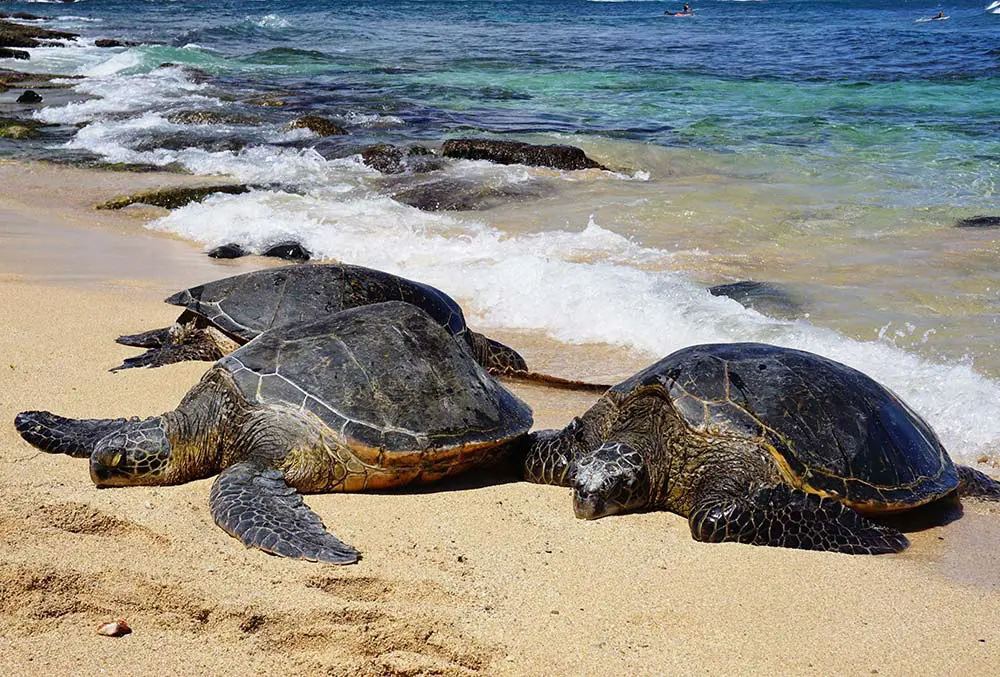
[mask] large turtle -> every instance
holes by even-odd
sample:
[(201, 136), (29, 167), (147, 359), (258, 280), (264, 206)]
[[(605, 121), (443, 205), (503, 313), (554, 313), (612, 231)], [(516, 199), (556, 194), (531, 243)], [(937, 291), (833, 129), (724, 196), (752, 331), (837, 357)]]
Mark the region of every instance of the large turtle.
[(177, 292), (165, 300), (185, 309), (172, 326), (119, 337), (116, 341), (125, 345), (148, 348), (147, 353), (125, 360), (116, 370), (142, 366), (155, 367), (186, 360), (217, 360), (270, 328), (310, 321), (325, 315), (360, 306), (387, 301), (404, 301), (420, 307), (468, 347), (477, 361), (496, 376), (540, 382), (569, 389), (604, 390), (609, 386), (581, 382), (530, 372), (522, 356), (510, 347), (469, 329), (460, 306), (447, 294), (431, 286), (378, 270), (348, 264), (313, 264), (264, 269), (210, 282)]
[(340, 564), (357, 561), (359, 553), (327, 532), (320, 518), (303, 503), (300, 493), (380, 489), (433, 481), (503, 455), (509, 442), (527, 433), (533, 421), (529, 407), (489, 376), (456, 340), (420, 308), (401, 302), (386, 302), (328, 315), (309, 325), (280, 328), (265, 333), (216, 363), (173, 411), (147, 419), (73, 420), (42, 411), (21, 412), (14, 422), (23, 438), (42, 450), (89, 458), (91, 477), (98, 487), (176, 484), (220, 473), (211, 490), (211, 512), (218, 525), (247, 545), (280, 555)]
[(562, 430), (533, 433), (524, 471), (530, 481), (574, 487), (575, 515), (588, 519), (633, 510), (665, 509), (687, 517), (694, 539), (712, 542), (730, 541), (797, 548), (873, 554), (901, 551), (909, 543), (901, 532), (868, 519), (871, 515), (909, 509), (952, 494), (1000, 500), (1000, 483), (975, 469), (954, 465), (932, 429), (898, 397), (863, 373), (831, 360), (807, 352), (756, 343), (700, 345), (679, 350), (609, 390), (589, 411)]

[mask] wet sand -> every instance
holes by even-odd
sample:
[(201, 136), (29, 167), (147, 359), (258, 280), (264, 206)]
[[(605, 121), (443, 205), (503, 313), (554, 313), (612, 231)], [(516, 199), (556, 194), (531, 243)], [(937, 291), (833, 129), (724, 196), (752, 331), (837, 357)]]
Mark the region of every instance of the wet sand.
[[(726, 544), (710, 545), (691, 541), (685, 519), (662, 511), (587, 522), (574, 519), (568, 490), (474, 476), (419, 492), (310, 496), (307, 501), (335, 533), (364, 552), (360, 564), (342, 568), (277, 558), (244, 548), (212, 523), (207, 500), (211, 479), (174, 487), (96, 490), (82, 460), (40, 453), (21, 440), (11, 424), (16, 412), (37, 407), (77, 417), (147, 416), (171, 409), (206, 369), (206, 363), (180, 364), (154, 370), (106, 371), (137, 351), (112, 342), (117, 335), (168, 324), (177, 314), (160, 299), (180, 287), (264, 265), (260, 258), (221, 263), (206, 258), (196, 246), (142, 230), (146, 212), (96, 213), (90, 205), (128, 190), (198, 179), (167, 175), (120, 174), (0, 162), (0, 493), (0, 671), (4, 674), (408, 674), (805, 674), (886, 675), (995, 674), (1000, 647), (1000, 506), (967, 501), (958, 520), (909, 533), (913, 546), (899, 556), (861, 557)], [(624, 376), (641, 365), (604, 348), (559, 346), (541, 337), (490, 330), (523, 350), (535, 369), (576, 376)], [(518, 385), (512, 387), (533, 406), (538, 427), (562, 426), (595, 398)], [(95, 634), (99, 622), (125, 617), (135, 632), (118, 640)]]

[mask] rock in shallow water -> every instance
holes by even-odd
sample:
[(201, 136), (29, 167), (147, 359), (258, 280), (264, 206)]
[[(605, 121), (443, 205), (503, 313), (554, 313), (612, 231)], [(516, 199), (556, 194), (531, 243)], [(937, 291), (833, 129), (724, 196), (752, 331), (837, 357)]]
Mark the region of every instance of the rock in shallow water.
[(236, 243), (227, 243), (214, 248), (206, 253), (210, 258), (225, 259), (233, 259), (242, 257), (247, 255), (251, 252), (246, 251), (242, 246)]
[(26, 90), (16, 99), (17, 103), (27, 103), (31, 104), (36, 103), (40, 103), (43, 101), (43, 97), (33, 90)]
[(980, 215), (959, 220), (954, 226), (961, 228), (996, 228), (1000, 227), (1000, 216), (988, 216)]
[(184, 186), (138, 192), (130, 195), (107, 201), (96, 206), (97, 209), (121, 209), (132, 204), (139, 203), (148, 204), (169, 209), (174, 209), (193, 202), (200, 202), (210, 195), (218, 193), (239, 194), (249, 192), (250, 186), (243, 184), (222, 184), (210, 186)]
[[(311, 252), (296, 241), (284, 241), (267, 247), (260, 255), (296, 262), (305, 262), (312, 258)], [(207, 256), (218, 259), (234, 259), (253, 254), (253, 252), (246, 249), (238, 243), (230, 242), (216, 247), (207, 252)]]
[(0, 58), (24, 60), (30, 60), (30, 54), (26, 51), (18, 49), (11, 49), (0, 47)]
[(536, 145), (513, 141), (478, 138), (465, 138), (446, 141), (441, 152), (447, 157), (475, 160), (485, 160), (500, 164), (519, 164), (567, 170), (577, 170), (593, 168), (607, 169), (587, 156), (581, 148), (565, 145)]
[(783, 287), (770, 283), (746, 280), (718, 285), (709, 288), (709, 292), (715, 296), (723, 296), (733, 299), (745, 307), (755, 310), (764, 315), (780, 319), (791, 319), (803, 316), (804, 312), (802, 304), (796, 297)]
[(429, 149), (421, 146), (413, 146), (402, 148), (389, 144), (379, 144), (365, 147), (361, 153), (362, 160), (366, 166), (373, 168), (384, 174), (397, 174), (406, 172), (415, 173), (422, 173), (439, 170), (444, 167), (445, 161)]
[(280, 258), (284, 260), (304, 262), (312, 258), (311, 252), (304, 247), (300, 243), (293, 241), (284, 241), (271, 246), (262, 253), (261, 256), (266, 256)]
[(392, 193), (393, 199), (423, 211), (478, 211), (488, 209), (510, 201), (535, 199), (550, 194), (552, 190), (550, 186), (538, 183), (514, 184), (497, 187), (461, 179), (441, 178), (398, 189)]
[(174, 112), (167, 115), (166, 119), (171, 123), (184, 125), (224, 125), (257, 126), (262, 123), (259, 117), (219, 111), (203, 110), (187, 110)]
[(298, 118), (289, 123), (285, 128), (290, 130), (303, 128), (307, 129), (320, 136), (346, 135), (348, 132), (331, 121), (322, 117), (313, 115), (307, 115)]

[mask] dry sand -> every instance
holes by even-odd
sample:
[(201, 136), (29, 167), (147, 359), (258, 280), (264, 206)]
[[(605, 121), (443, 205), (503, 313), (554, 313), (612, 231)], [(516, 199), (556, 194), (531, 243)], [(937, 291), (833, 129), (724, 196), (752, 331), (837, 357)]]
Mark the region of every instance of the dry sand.
[[(82, 460), (40, 453), (20, 439), (11, 423), (18, 410), (41, 408), (77, 417), (145, 416), (171, 409), (207, 367), (203, 362), (111, 374), (106, 370), (137, 351), (112, 342), (119, 334), (168, 324), (177, 314), (160, 300), (175, 289), (265, 264), (258, 259), (216, 263), (187, 243), (142, 231), (148, 212), (98, 213), (90, 205), (133, 188), (197, 180), (189, 177), (100, 172), (0, 162), (0, 604), (0, 675), (249, 674), (693, 674), (990, 675), (1000, 669), (1000, 507), (968, 501), (960, 520), (910, 533), (913, 547), (898, 556), (866, 557), (692, 541), (684, 518), (661, 512), (587, 521), (575, 520), (566, 489), (476, 478), (422, 492), (310, 496), (308, 502), (336, 534), (365, 553), (360, 564), (344, 568), (276, 558), (244, 548), (212, 523), (207, 500), (211, 479), (174, 487), (96, 490)], [(555, 346), (538, 338), (498, 333), (524, 350), (540, 371), (614, 359), (614, 353), (585, 347), (559, 359)], [(515, 387), (534, 408), (538, 426), (562, 426), (594, 397)], [(125, 617), (135, 632), (117, 640), (95, 634), (99, 622)], [(628, 356), (591, 371), (625, 375), (639, 365)]]

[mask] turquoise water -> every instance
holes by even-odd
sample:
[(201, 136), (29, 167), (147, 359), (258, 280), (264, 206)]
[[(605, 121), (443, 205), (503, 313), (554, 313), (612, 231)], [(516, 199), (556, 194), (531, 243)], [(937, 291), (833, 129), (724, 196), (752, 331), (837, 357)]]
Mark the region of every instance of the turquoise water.
[[(938, 4), (906, 1), (867, 3), (851, 0), (695, 3), (696, 16), (686, 19), (663, 16), (670, 2), (589, 2), (582, 0), (531, 2), (159, 2), (85, 0), (55, 13), (100, 21), (76, 22), (85, 32), (165, 45), (140, 48), (140, 62), (124, 72), (147, 70), (165, 61), (202, 67), (232, 86), (296, 93), (296, 108), (345, 107), (358, 114), (397, 116), (402, 124), (381, 134), (402, 139), (433, 138), (464, 132), (588, 134), (660, 145), (777, 158), (810, 173), (854, 173), (858, 164), (889, 182), (872, 189), (902, 192), (898, 201), (983, 206), (993, 199), (1000, 144), (996, 131), (1000, 122), (1000, 18), (979, 2), (948, 3), (946, 22), (914, 23), (917, 18), (934, 14)], [(10, 3), (38, 11), (45, 3)]]
[[(234, 240), (257, 250), (276, 240), (296, 238), (319, 256), (379, 267), (437, 284), (460, 299), (475, 324), (540, 333), (565, 344), (607, 344), (621, 349), (631, 365), (701, 341), (762, 340), (819, 352), (861, 368), (898, 391), (934, 424), (959, 457), (1000, 450), (1000, 354), (995, 347), (1000, 315), (999, 231), (954, 228), (959, 218), (1000, 213), (1000, 17), (980, 2), (818, 0), (813, 2), (694, 2), (695, 17), (664, 16), (682, 2), (510, 1), (231, 2), (83, 0), (71, 4), (5, 3), (6, 8), (51, 15), (55, 27), (143, 43), (130, 48), (73, 47), (31, 50), (30, 70), (85, 75), (70, 93), (34, 115), (62, 126), (43, 145), (0, 145), (0, 152), (179, 166), (196, 173), (227, 175), (280, 188), (193, 204), (151, 225), (208, 247)], [(358, 151), (375, 142), (436, 146), (449, 137), (483, 135), (580, 146), (614, 171), (561, 172), (469, 162), (450, 163), (440, 176), (520, 195), (477, 212), (425, 213), (390, 199), (395, 184), (360, 164)], [(803, 302), (794, 317), (769, 317), (707, 292), (707, 286), (749, 278), (782, 284)], [(169, 121), (171, 112), (209, 110), (253, 116), (257, 124), (182, 125)], [(305, 112), (329, 117), (351, 133), (324, 139), (284, 125)], [(577, 364), (580, 375), (624, 376), (622, 365)], [(948, 21), (918, 23), (941, 9)], [(434, 178), (405, 176), (406, 187)]]

